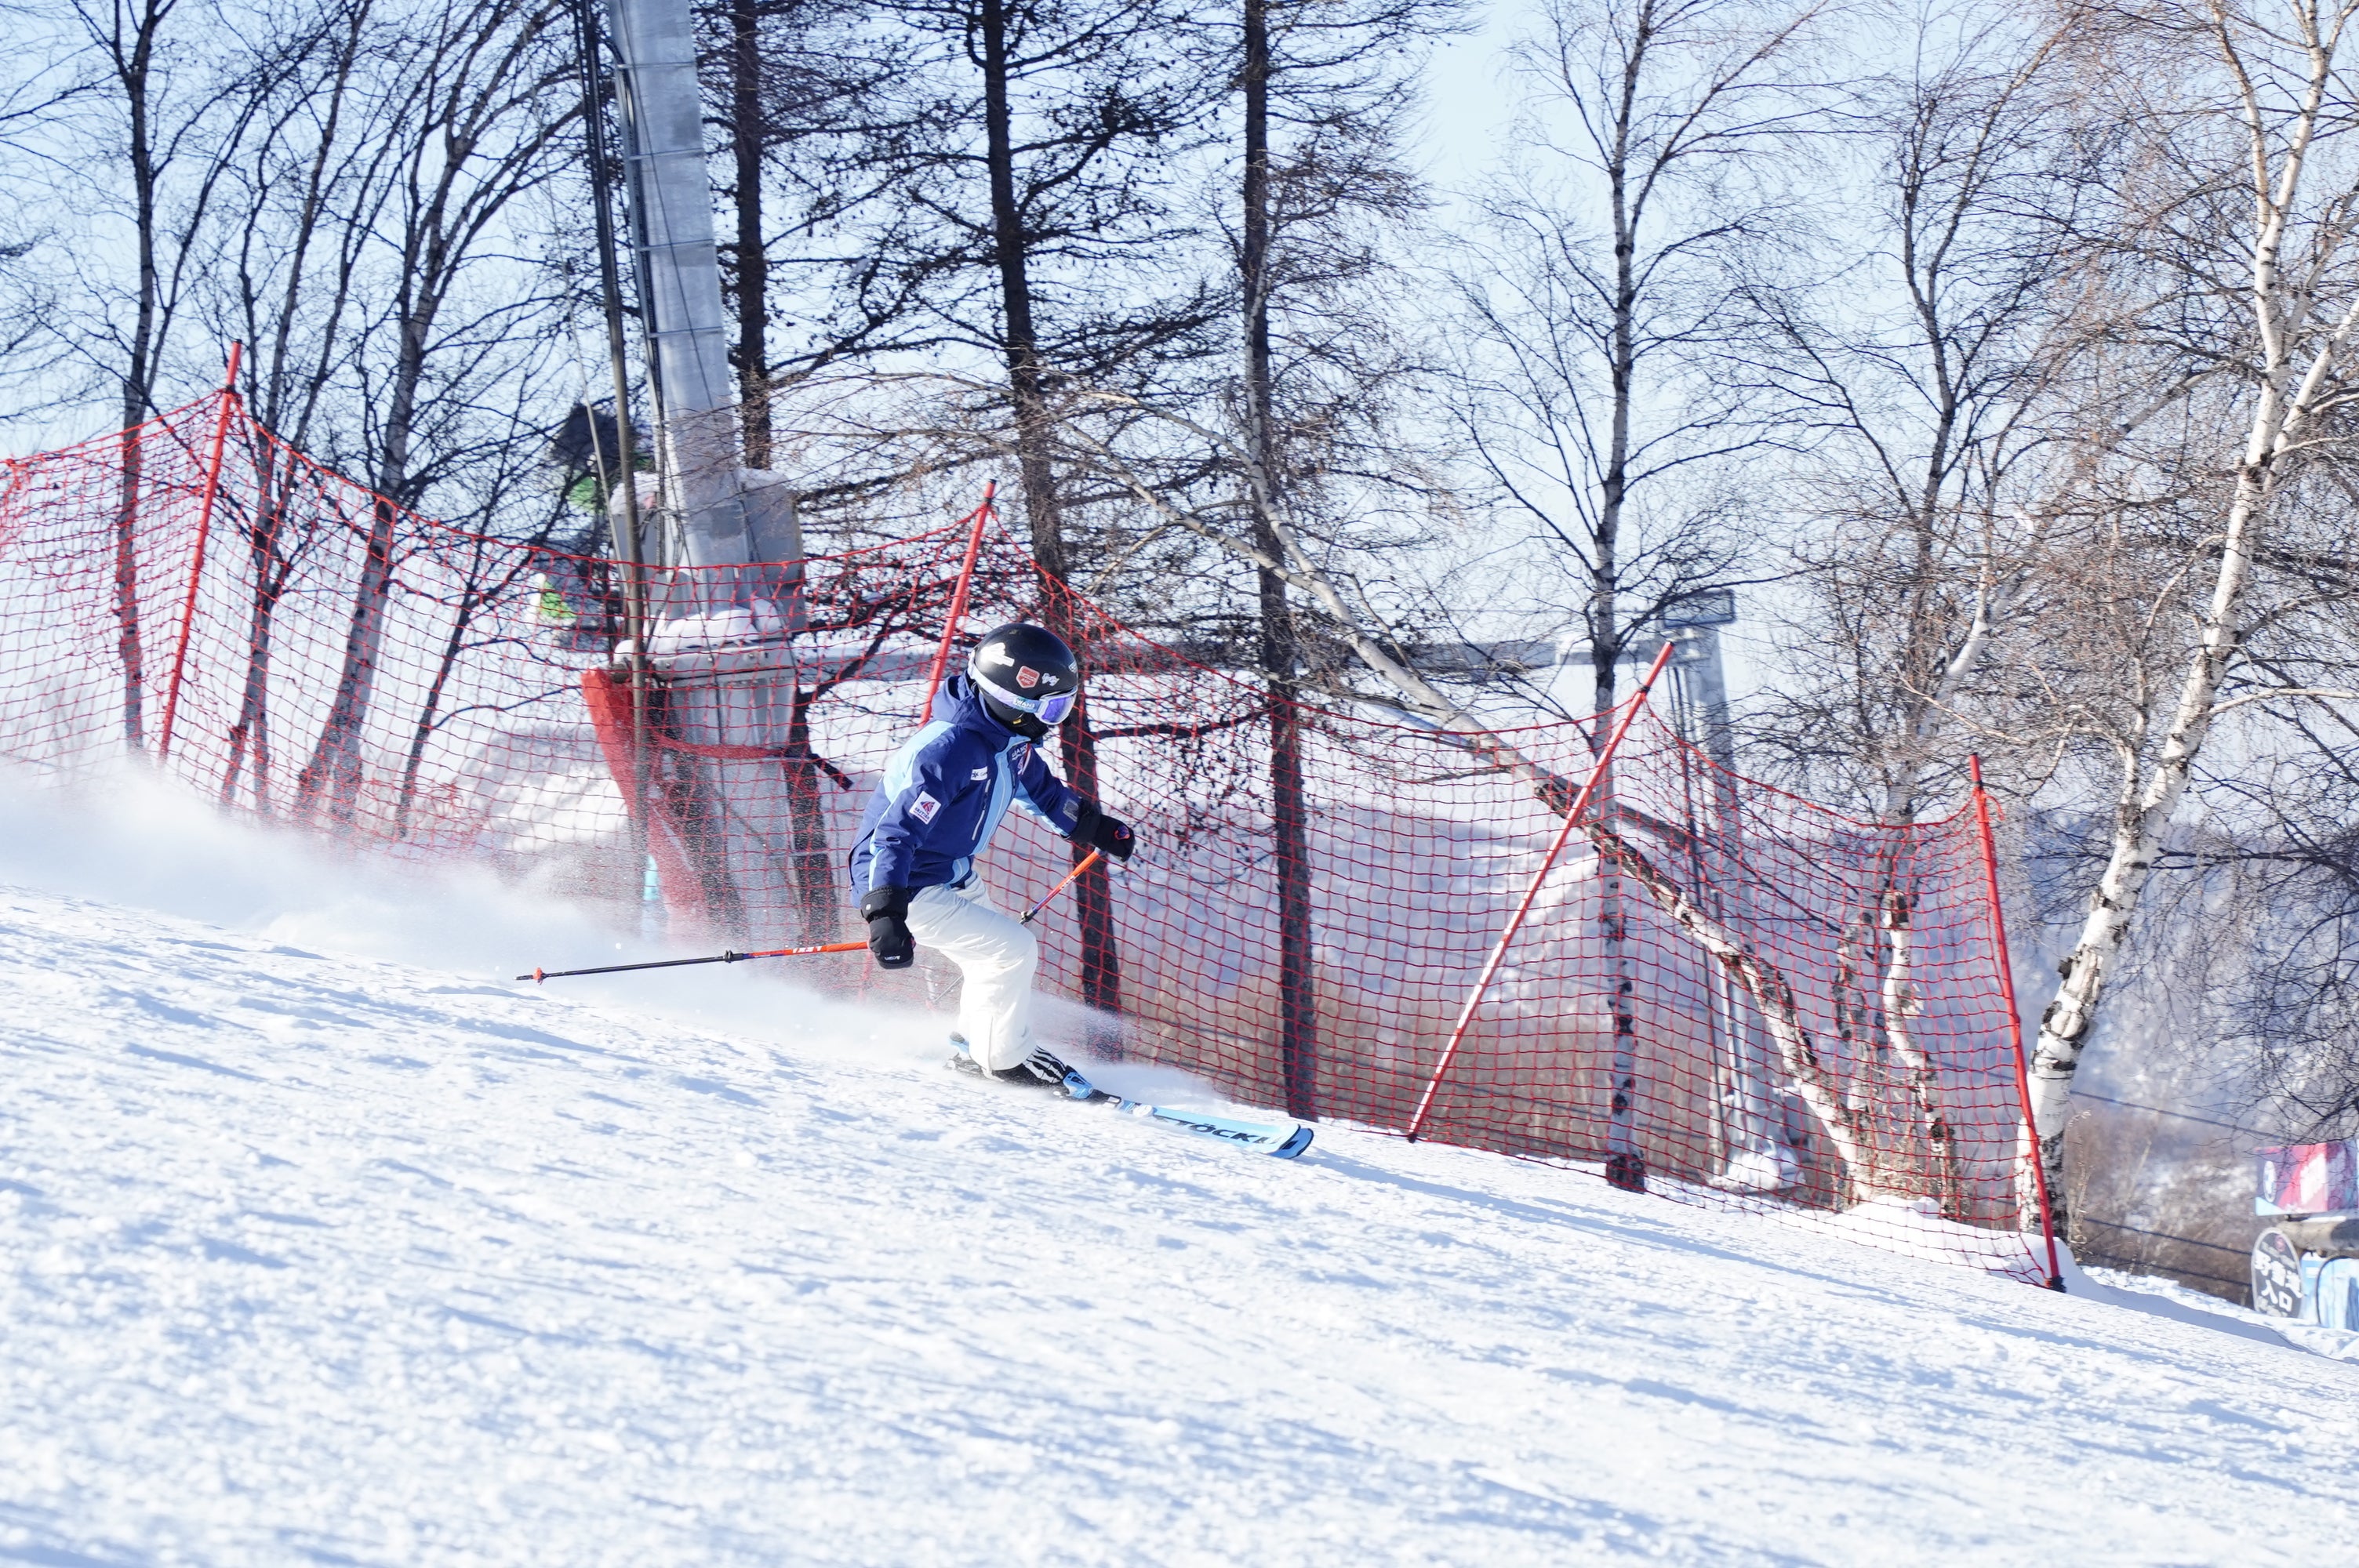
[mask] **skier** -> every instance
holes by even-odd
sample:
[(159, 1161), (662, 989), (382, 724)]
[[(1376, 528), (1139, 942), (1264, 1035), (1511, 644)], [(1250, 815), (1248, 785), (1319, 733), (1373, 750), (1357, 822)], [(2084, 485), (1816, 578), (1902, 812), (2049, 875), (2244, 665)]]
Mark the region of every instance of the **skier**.
[(1033, 1039), (1029, 1021), (1038, 946), (1029, 928), (990, 901), (975, 865), (1011, 802), (1021, 803), (1062, 836), (1123, 860), (1136, 842), (1131, 829), (1056, 778), (1036, 748), (1072, 708), (1082, 687), (1078, 661), (1064, 641), (1039, 626), (1016, 622), (991, 631), (976, 646), (966, 673), (947, 682), (932, 718), (893, 756), (867, 808), (849, 864), (875, 962), (887, 970), (909, 967), (918, 943), (942, 954), (960, 967), (963, 982), (951, 1067), (1005, 1081), (1062, 1087), (1068, 1066)]

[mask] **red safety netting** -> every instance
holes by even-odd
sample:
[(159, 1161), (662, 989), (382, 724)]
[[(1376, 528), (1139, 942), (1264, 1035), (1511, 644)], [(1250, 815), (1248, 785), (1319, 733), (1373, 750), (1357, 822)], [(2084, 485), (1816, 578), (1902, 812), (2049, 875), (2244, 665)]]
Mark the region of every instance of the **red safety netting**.
[[(223, 395), (114, 437), (8, 464), (0, 493), (0, 754), (71, 777), (134, 752), (232, 808), (426, 860), (470, 860), (665, 926), (676, 941), (756, 948), (856, 935), (843, 864), (868, 789), (923, 714), (939, 660), (999, 622), (1039, 618), (1070, 635), (1091, 674), (1084, 708), (1056, 748), (1065, 775), (1138, 827), (1142, 849), (1119, 873), (1095, 867), (1041, 916), (1044, 988), (1075, 1004), (1051, 1014), (1062, 1038), (1086, 1051), (1181, 1065), (1251, 1104), (1581, 1166), (1681, 1200), (1785, 1215), (1916, 1252), (2044, 1280), (2017, 1081), (2018, 1057), (1984, 846), (1972, 816), (1898, 827), (1855, 822), (1714, 766), (1639, 698), (1610, 768), (1592, 778), (1602, 724), (1526, 721), (1470, 737), (1408, 721), (1375, 704), (1275, 699), (1263, 681), (1147, 642), (1046, 577), (985, 514), (881, 546), (775, 566), (648, 574), (657, 626), (639, 667), (623, 644), (625, 581), (613, 562), (447, 527), (397, 508), (281, 444)], [(984, 864), (1001, 907), (1028, 906), (1071, 868), (1071, 849), (1044, 831), (1010, 824)], [(851, 956), (799, 961), (797, 980), (938, 1005), (953, 980), (946, 969), (890, 978)], [(1526, 916), (1467, 1007), (1514, 912)], [(1560, 855), (1550, 851), (1583, 784), (1591, 786)]]

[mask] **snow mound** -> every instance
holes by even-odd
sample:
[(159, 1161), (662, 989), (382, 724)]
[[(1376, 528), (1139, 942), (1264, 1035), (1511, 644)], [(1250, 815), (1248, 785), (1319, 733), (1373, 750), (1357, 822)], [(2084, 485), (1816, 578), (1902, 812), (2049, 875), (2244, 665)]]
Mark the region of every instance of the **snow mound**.
[(2104, 1269), (2083, 1269), (2068, 1261), (2065, 1277), (2073, 1292), (2135, 1311), (2141, 1311), (2269, 1343), (2288, 1343), (2332, 1359), (2359, 1361), (2359, 1334), (2266, 1314), (2188, 1288), (2169, 1279)]
[(957, 1082), (932, 1063), (933, 1022), (838, 1009), (768, 979), (558, 994), (505, 983), (517, 967), (614, 941), (569, 912), (492, 883), (408, 883), (158, 803), (129, 789), (114, 829), (27, 797), (1, 860), (0, 979), (15, 1000), (0, 1047), (0, 1559), (49, 1563), (895, 1564), (1322, 1563), (2291, 1563), (2359, 1526), (2359, 1369), (2094, 1293), (2061, 1296), (1932, 1260), (1892, 1257), (1794, 1227), (1618, 1193), (1582, 1174), (1329, 1127), (1299, 1162), (1242, 1156), (1082, 1107)]

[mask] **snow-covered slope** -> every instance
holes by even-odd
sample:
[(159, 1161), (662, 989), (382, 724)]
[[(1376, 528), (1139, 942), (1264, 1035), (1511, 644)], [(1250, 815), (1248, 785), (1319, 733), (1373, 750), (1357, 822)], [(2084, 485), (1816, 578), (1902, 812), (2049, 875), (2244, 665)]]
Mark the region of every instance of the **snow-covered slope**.
[(1332, 1129), (1295, 1164), (1234, 1154), (1082, 1108), (962, 1084), (939, 1070), (925, 1020), (854, 1014), (734, 971), (535, 993), (500, 977), (601, 944), (588, 925), (471, 883), (418, 890), (149, 803), (105, 829), (17, 797), (0, 903), (0, 1562), (594, 1564), (935, 1563), (2293, 1563), (2359, 1536), (2359, 1368), (2256, 1339), (1609, 1190), (1592, 1177)]

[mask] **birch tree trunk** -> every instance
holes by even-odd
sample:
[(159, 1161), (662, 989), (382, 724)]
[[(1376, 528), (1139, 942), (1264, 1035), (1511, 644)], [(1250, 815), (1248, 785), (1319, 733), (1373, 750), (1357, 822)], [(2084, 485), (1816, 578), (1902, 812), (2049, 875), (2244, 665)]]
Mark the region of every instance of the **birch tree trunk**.
[[(2240, 619), (2278, 466), (2297, 432), (2301, 404), (2282, 392), (2288, 368), (2282, 362), (2269, 365), (2235, 486), (2210, 601), (2168, 729), (2150, 771), (2131, 761), (2115, 809), (2107, 862), (2071, 954), (2060, 966), (2061, 983), (2042, 1015), (2030, 1065), (2033, 1130), (2058, 1229), (2066, 1224), (2063, 1142), (2072, 1078), (2097, 1017), (2106, 969), (2129, 935), (2169, 825), (2188, 786), (2212, 722), (2214, 704), (2240, 643)], [(2265, 247), (2256, 247), (2256, 308), (2270, 311), (2274, 289)], [(2027, 1160), (2018, 1196), (2027, 1229), (2038, 1226), (2039, 1208)], [(2330, 351), (2321, 351), (2317, 368), (2324, 370)]]
[(1604, 863), (1619, 866), (1649, 894), (1658, 908), (1725, 970), (1760, 1008), (1781, 1065), (1832, 1144), (1843, 1168), (1839, 1183), (1846, 1178), (1857, 1193), (1876, 1191), (1882, 1179), (1867, 1134), (1868, 1110), (1847, 1098), (1843, 1083), (1823, 1063), (1805, 1022), (1799, 1000), (1782, 971), (1708, 914), (1676, 881), (1603, 818), (1593, 818), (1585, 832)]
[[(1603, 757), (1615, 697), (1615, 667), (1623, 647), (1619, 599), (1622, 522), (1629, 489), (1632, 402), (1636, 382), (1637, 224), (1640, 215), (1630, 189), (1632, 129), (1646, 65), (1646, 41), (1655, 26), (1652, 5), (1644, 5), (1614, 107), (1614, 128), (1606, 166), (1614, 240), (1608, 373), (1610, 409), (1593, 538), (1591, 581), (1587, 611), (1594, 696), (1592, 754)], [(1611, 1026), (1605, 1178), (1612, 1186), (1629, 1191), (1645, 1191), (1646, 1162), (1638, 1145), (1636, 987), (1621, 864), (1616, 858), (1602, 858), (1599, 924), (1604, 951)], [(1614, 781), (1609, 772), (1594, 791), (1599, 821), (1611, 820), (1614, 807)]]
[(1882, 1004), (1884, 1039), (1899, 1066), (1903, 1089), (1930, 1163), (1921, 1174), (1944, 1216), (1964, 1218), (1964, 1198), (1954, 1129), (1946, 1111), (1938, 1065), (1917, 1040), (1910, 1022), (1921, 1011), (1912, 976), (1916, 895), (1896, 876), (1886, 883), (1875, 910), (1886, 944)]

